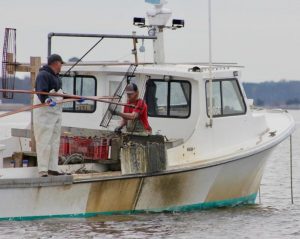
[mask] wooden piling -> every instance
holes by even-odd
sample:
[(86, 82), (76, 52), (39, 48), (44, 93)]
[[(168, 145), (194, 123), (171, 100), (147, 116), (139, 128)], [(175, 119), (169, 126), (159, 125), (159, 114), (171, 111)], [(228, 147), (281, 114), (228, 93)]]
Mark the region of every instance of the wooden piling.
[[(41, 58), (39, 57), (30, 57), (30, 68), (31, 82), (32, 90), (36, 89), (35, 88), (35, 81), (38, 73), (41, 66)], [(30, 142), (31, 150), (32, 152), (36, 152), (36, 144), (34, 135), (33, 120), (33, 111), (31, 111), (31, 144)], [(33, 96), (32, 94), (31, 99), (31, 104), (33, 105), (34, 94)]]

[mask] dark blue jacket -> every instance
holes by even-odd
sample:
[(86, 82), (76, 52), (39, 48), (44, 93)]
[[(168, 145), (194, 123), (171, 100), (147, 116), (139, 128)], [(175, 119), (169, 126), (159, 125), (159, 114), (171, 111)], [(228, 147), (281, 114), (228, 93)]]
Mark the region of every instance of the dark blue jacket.
[[(62, 87), (62, 82), (59, 76), (55, 74), (53, 70), (47, 65), (46, 65), (42, 67), (39, 72), (36, 79), (35, 86), (36, 91), (49, 92), (54, 89), (56, 91), (60, 90)], [(43, 104), (48, 97), (47, 95), (38, 95), (38, 97)]]

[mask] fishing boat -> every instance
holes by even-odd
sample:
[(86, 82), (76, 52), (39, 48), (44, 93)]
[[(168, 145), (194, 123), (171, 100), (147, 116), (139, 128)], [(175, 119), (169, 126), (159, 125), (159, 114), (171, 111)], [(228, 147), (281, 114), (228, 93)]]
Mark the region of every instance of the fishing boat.
[[(50, 33), (48, 37), (48, 53), (52, 54), (52, 37), (92, 37), (100, 40), (113, 38), (133, 40), (134, 62), (86, 62), (82, 60), (64, 65), (63, 91), (72, 94), (93, 97), (108, 95), (113, 97), (109, 104), (90, 100), (80, 103), (72, 101), (63, 103), (63, 125), (62, 129), (60, 169), (70, 175), (41, 178), (38, 174), (30, 124), (20, 128), (13, 126), (9, 129), (11, 136), (1, 141), (0, 152), (0, 220), (27, 220), (54, 217), (89, 217), (99, 215), (107, 215), (152, 212), (178, 212), (255, 203), (266, 163), (275, 147), (290, 136), (294, 130), (295, 124), (293, 118), (287, 111), (278, 109), (264, 109), (255, 107), (252, 100), (247, 98), (241, 82), (242, 67), (236, 64), (216, 63), (166, 63), (164, 53), (164, 30), (184, 27), (184, 20), (174, 19), (171, 26), (167, 25), (172, 12), (165, 7), (165, 2), (155, 1), (153, 9), (147, 13), (149, 24), (142, 18), (134, 18), (135, 25), (149, 30), (149, 36), (136, 35), (111, 35), (89, 34)], [(108, 108), (112, 106), (122, 108), (118, 104), (127, 101), (123, 91), (129, 82), (135, 82), (139, 87), (141, 96), (147, 102), (149, 119), (154, 135), (138, 135), (133, 132), (113, 133), (121, 118), (112, 116)], [(138, 61), (137, 39), (153, 41), (154, 59), (153, 63), (142, 63)], [(15, 64), (15, 70), (21, 69), (21, 65)], [(100, 151), (95, 153), (95, 147)]]

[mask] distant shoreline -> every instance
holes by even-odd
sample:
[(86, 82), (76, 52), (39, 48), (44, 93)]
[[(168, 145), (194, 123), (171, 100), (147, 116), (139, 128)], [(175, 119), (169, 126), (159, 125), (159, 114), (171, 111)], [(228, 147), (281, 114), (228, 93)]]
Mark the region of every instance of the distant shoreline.
[(293, 105), (291, 106), (283, 106), (278, 108), (280, 108), (288, 110), (300, 110), (300, 105)]

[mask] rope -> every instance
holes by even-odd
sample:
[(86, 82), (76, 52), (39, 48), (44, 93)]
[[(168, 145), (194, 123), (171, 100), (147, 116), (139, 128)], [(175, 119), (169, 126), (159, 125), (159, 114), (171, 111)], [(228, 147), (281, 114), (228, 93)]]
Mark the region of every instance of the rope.
[(291, 204), (294, 204), (294, 200), (293, 185), (293, 148), (292, 143), (293, 145), (292, 136), (291, 134), (290, 136), (290, 182), (291, 198)]
[(66, 159), (63, 164), (64, 165), (68, 165), (66, 164), (72, 163), (73, 160), (73, 163), (79, 163), (77, 162), (83, 163), (84, 161), (84, 157), (80, 154), (74, 153), (76, 154), (73, 154), (66, 158)]
[(72, 69), (82, 61), (84, 57), (85, 58), (100, 42), (104, 39), (103, 37), (99, 39), (86, 53), (71, 66), (68, 70), (61, 78), (62, 79), (67, 76), (68, 76)]

